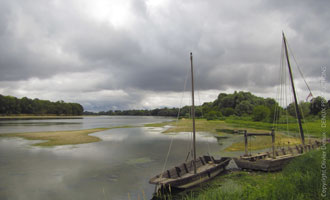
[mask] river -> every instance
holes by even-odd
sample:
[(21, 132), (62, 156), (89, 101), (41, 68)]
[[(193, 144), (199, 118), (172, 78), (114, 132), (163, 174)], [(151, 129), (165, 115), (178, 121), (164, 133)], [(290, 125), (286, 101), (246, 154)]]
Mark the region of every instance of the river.
[[(163, 128), (156, 128), (144, 127), (143, 124), (173, 120), (172, 118), (119, 116), (100, 116), (96, 117), (84, 117), (80, 119), (29, 120), (18, 120), (0, 121), (0, 134), (6, 133), (72, 130), (129, 125), (135, 128), (124, 128), (112, 129), (92, 134), (103, 140), (96, 143), (50, 147), (38, 147), (30, 145), (37, 142), (18, 138), (0, 138), (0, 199), (20, 200), (69, 199), (112, 199), (116, 200), (127, 199), (150, 199), (154, 190), (154, 186), (148, 183), (148, 179), (162, 171), (172, 137), (173, 143), (167, 164), (167, 167), (178, 164), (185, 160), (190, 145), (191, 133), (181, 133), (172, 135), (162, 134)], [(218, 153), (221, 147), (215, 137), (208, 133), (197, 133), (197, 153), (201, 155), (208, 152), (213, 153)]]

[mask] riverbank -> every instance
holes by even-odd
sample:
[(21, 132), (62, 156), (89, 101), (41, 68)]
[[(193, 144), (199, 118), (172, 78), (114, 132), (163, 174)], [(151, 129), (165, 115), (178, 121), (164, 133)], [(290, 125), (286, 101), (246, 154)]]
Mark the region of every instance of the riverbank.
[(328, 144), (325, 149), (313, 151), (305, 154), (295, 159), (284, 168), (282, 172), (272, 173), (248, 172), (241, 171), (233, 172), (223, 176), (219, 176), (207, 183), (202, 185), (196, 189), (188, 191), (180, 195), (179, 199), (192, 200), (211, 200), (215, 199), (234, 200), (239, 200), (243, 199), (248, 200), (264, 199), (275, 200), (289, 199), (310, 200), (315, 200), (328, 199), (330, 195), (330, 190), (328, 188), (330, 184), (330, 170), (326, 169), (330, 166), (330, 145)]
[[(238, 128), (248, 128), (261, 129), (270, 130), (274, 127), (273, 123), (261, 122), (257, 122), (249, 120), (246, 120), (242, 118), (241, 118), (230, 117), (225, 119), (225, 122), (233, 127)], [(312, 137), (322, 137), (323, 129), (324, 129), (321, 125), (321, 121), (320, 119), (318, 120), (309, 121), (305, 121), (302, 125), (304, 130), (305, 136), (305, 138)], [(277, 131), (285, 132), (294, 136), (296, 136), (300, 137), (299, 132), (299, 127), (297, 123), (290, 123), (286, 124), (277, 124), (275, 128), (276, 132)], [(327, 120), (325, 128), (327, 137), (330, 137), (330, 120)]]
[(48, 119), (81, 119), (84, 117), (82, 116), (78, 116), (60, 115), (0, 115), (0, 120), (31, 120)]
[[(257, 126), (254, 122), (245, 121), (241, 120), (227, 122), (227, 120), (216, 120), (196, 119), (196, 132), (208, 132), (214, 134), (217, 136), (239, 137), (237, 134), (233, 134), (234, 130), (247, 130), (248, 132), (259, 133), (266, 133), (270, 132), (272, 124), (268, 123), (260, 122), (261, 126)], [(192, 132), (192, 120), (188, 119), (181, 119), (177, 121), (168, 122), (153, 124), (146, 124), (145, 127), (169, 127), (162, 133), (167, 134), (171, 133), (188, 132)], [(278, 131), (280, 132), (276, 132), (276, 140), (275, 146), (281, 147), (283, 146), (301, 144), (300, 137), (295, 137), (296, 134), (289, 135), (284, 133), (283, 131)], [(253, 137), (248, 141), (252, 143), (249, 148), (252, 150), (260, 150), (272, 147), (271, 137)], [(243, 135), (242, 136), (242, 140), (234, 143), (230, 146), (225, 149), (225, 151), (244, 151)], [(308, 143), (310, 139), (312, 143), (316, 139), (305, 137)]]

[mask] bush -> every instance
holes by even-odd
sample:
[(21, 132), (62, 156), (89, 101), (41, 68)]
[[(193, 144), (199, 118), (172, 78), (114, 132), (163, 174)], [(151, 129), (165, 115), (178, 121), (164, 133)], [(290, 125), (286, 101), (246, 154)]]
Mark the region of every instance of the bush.
[(205, 115), (205, 116), (207, 120), (213, 120), (220, 119), (222, 117), (222, 113), (219, 111), (211, 111), (209, 112)]
[(236, 111), (232, 108), (226, 108), (222, 109), (222, 114), (227, 117), (233, 115), (235, 112)]
[(257, 106), (253, 109), (252, 118), (255, 121), (264, 121), (268, 119), (270, 112), (269, 108), (265, 106), (259, 105), (261, 106)]

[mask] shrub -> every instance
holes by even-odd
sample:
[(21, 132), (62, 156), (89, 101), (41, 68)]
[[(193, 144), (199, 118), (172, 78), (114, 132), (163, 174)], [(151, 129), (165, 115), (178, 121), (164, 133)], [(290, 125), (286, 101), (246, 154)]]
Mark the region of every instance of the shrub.
[(222, 117), (222, 113), (219, 111), (211, 111), (209, 112), (205, 115), (205, 116), (207, 120), (213, 120), (220, 119)]
[(227, 117), (233, 115), (235, 112), (236, 111), (232, 108), (225, 108), (221, 110), (223, 115)]
[(257, 106), (253, 109), (252, 118), (255, 121), (260, 121), (267, 120), (269, 116), (270, 112), (269, 108), (265, 106), (261, 105)]

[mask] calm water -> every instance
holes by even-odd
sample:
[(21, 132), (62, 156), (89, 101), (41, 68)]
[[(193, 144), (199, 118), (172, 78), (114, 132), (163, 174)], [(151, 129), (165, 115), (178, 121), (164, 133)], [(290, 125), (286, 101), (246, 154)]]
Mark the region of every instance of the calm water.
[[(151, 123), (172, 120), (168, 118), (146, 117), (123, 117), (114, 116), (110, 117), (85, 117), (81, 119), (41, 120), (0, 121), (0, 133), (43, 131), (70, 130), (127, 125), (137, 125), (141, 127), (114, 129), (92, 134), (101, 138), (101, 142), (77, 145), (70, 145), (47, 148), (36, 147), (30, 146), (35, 142), (17, 138), (5, 139), (0, 139), (0, 199), (25, 199), (29, 200), (50, 199), (128, 199), (128, 195), (132, 199), (143, 199), (145, 194), (146, 199), (150, 199), (154, 190), (154, 186), (148, 183), (149, 178), (159, 173), (162, 169), (171, 139), (174, 139), (167, 166), (178, 164), (185, 160), (191, 142), (189, 133), (183, 133), (172, 135), (162, 135), (163, 128), (148, 128), (140, 126), (146, 123)], [(217, 154), (227, 145), (221, 145), (216, 138), (207, 133), (198, 133), (197, 138), (197, 152), (201, 154), (209, 152)]]

